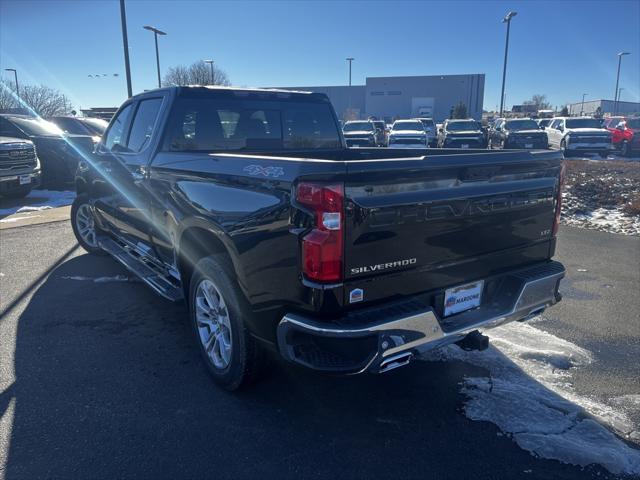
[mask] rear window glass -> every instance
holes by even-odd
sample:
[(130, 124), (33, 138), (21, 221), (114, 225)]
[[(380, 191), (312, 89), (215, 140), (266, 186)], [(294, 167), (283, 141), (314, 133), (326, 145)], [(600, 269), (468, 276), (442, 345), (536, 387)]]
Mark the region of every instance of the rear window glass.
[(369, 122), (351, 122), (344, 125), (344, 132), (359, 131), (373, 131), (374, 129), (373, 123)]
[(179, 98), (175, 101), (169, 121), (165, 138), (165, 150), (174, 151), (268, 151), (292, 149), (313, 149), (336, 148), (340, 147), (340, 138), (330, 105), (288, 101), (284, 102), (237, 99), (201, 98)]
[(601, 128), (601, 124), (599, 120), (595, 119), (587, 118), (580, 118), (576, 119), (566, 119), (566, 127), (571, 129), (574, 128), (593, 128), (597, 129)]

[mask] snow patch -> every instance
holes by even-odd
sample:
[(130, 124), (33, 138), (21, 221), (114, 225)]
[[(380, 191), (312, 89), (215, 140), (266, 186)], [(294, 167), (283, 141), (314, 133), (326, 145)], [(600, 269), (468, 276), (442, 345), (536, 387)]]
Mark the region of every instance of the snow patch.
[(26, 219), (41, 217), (43, 215), (31, 215), (29, 216), (12, 217), (8, 218), (0, 219), (0, 223), (11, 223)]
[(28, 196), (21, 200), (22, 202), (29, 203), (29, 205), (19, 205), (12, 207), (0, 209), (0, 215), (4, 216), (33, 211), (38, 211), (70, 205), (75, 198), (76, 194), (72, 191), (33, 190)]
[(131, 282), (137, 280), (123, 275), (115, 275), (117, 276), (109, 277), (105, 276), (101, 277), (95, 277), (73, 276), (66, 276), (60, 277), (65, 280), (86, 281), (90, 281), (94, 283), (100, 283), (123, 282)]
[(626, 412), (640, 401), (640, 395), (621, 396), (607, 404), (576, 394), (571, 383), (572, 370), (588, 365), (594, 360), (590, 352), (570, 342), (526, 324), (515, 323), (487, 332), (491, 339), (491, 347), (483, 352), (467, 352), (453, 345), (422, 355), (427, 360), (458, 360), (481, 366), (489, 371), (490, 377), (466, 377), (460, 389), (467, 397), (464, 408), (467, 418), (478, 421), (490, 421), (512, 437), (520, 447), (538, 456), (576, 465), (600, 464), (615, 474), (640, 475), (640, 451), (633, 449), (606, 428), (609, 427), (621, 436), (633, 440), (637, 438), (640, 428), (632, 422)]

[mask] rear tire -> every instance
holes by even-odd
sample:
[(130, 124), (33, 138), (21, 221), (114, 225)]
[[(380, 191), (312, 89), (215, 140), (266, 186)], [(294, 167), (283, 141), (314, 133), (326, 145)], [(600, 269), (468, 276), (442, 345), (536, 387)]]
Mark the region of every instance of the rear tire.
[(71, 208), (71, 223), (74, 234), (79, 244), (89, 253), (96, 255), (103, 256), (108, 254), (99, 247), (97, 239), (100, 232), (96, 225), (93, 213), (93, 206), (90, 204), (88, 195), (78, 195), (74, 201)]
[(263, 348), (249, 332), (246, 326), (246, 320), (253, 314), (239, 292), (239, 287), (230, 272), (231, 267), (222, 255), (213, 255), (198, 261), (191, 279), (189, 290), (189, 313), (197, 345), (208, 370), (216, 384), (229, 391), (233, 391), (258, 379), (266, 363), (266, 354)]

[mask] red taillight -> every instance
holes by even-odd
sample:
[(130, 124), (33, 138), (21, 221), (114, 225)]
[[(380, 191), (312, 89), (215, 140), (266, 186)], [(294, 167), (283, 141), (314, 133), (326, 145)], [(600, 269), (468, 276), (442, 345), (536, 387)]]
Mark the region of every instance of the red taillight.
[(558, 188), (556, 194), (556, 200), (554, 222), (553, 224), (552, 235), (556, 236), (558, 232), (560, 222), (562, 205), (562, 191), (564, 186), (565, 180), (565, 166), (564, 161), (561, 165), (560, 171)]
[(305, 277), (311, 280), (321, 282), (334, 282), (342, 280), (344, 222), (343, 218), (344, 196), (343, 184), (300, 183), (296, 190), (296, 201), (312, 210), (314, 214), (314, 229), (302, 238), (302, 266)]

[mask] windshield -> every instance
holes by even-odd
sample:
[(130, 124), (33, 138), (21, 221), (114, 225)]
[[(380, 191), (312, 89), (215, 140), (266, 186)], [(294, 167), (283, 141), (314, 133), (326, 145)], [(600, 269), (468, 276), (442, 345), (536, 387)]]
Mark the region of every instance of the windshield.
[(586, 118), (580, 118), (576, 119), (566, 119), (566, 127), (570, 129), (581, 128), (594, 128), (598, 129), (602, 128), (600, 121), (596, 119)]
[(634, 118), (626, 120), (626, 124), (627, 128), (638, 129), (640, 129), (640, 118)]
[(423, 120), (420, 120), (423, 125), (428, 128), (434, 128), (434, 124), (433, 120), (425, 119), (421, 119)]
[(506, 128), (510, 130), (531, 130), (539, 128), (537, 123), (533, 120), (512, 120), (506, 122)]
[(462, 131), (475, 130), (479, 130), (479, 126), (477, 122), (471, 120), (469, 121), (461, 121), (451, 122), (447, 124), (447, 131)]
[(351, 122), (346, 124), (345, 125), (343, 130), (344, 132), (363, 131), (373, 131), (374, 129), (372, 122)]
[(165, 144), (165, 148), (172, 151), (236, 151), (240, 150), (269, 151), (300, 149), (327, 149), (340, 147), (340, 139), (336, 123), (330, 104), (297, 101), (233, 100), (199, 96), (193, 98), (183, 97), (176, 99), (168, 123)]
[(393, 130), (398, 131), (405, 131), (414, 130), (423, 131), (424, 129), (422, 123), (417, 121), (413, 121), (411, 122), (398, 122), (393, 125)]
[(93, 135), (93, 132), (89, 131), (88, 128), (76, 119), (67, 117), (54, 117), (50, 121), (59, 127), (64, 131), (71, 134), (84, 135)]
[(108, 122), (102, 119), (96, 118), (81, 118), (77, 120), (84, 125), (95, 134), (102, 135), (105, 131), (108, 126)]
[(58, 136), (62, 134), (62, 130), (52, 123), (38, 118), (21, 118), (13, 117), (8, 119), (12, 123), (29, 135)]

